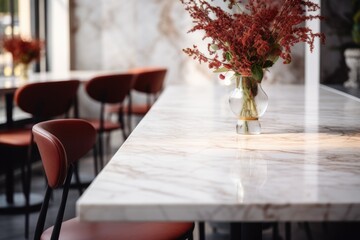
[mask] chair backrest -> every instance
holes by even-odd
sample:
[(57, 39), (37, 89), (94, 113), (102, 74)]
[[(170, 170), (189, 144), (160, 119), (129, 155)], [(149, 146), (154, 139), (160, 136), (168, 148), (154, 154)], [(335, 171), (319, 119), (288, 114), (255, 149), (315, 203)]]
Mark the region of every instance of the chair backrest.
[(44, 120), (58, 116), (67, 113), (76, 100), (76, 96), (77, 92), (80, 82), (77, 80), (67, 80), (65, 81), (43, 82), (34, 83), (30, 83), (18, 89), (15, 93), (15, 101), (20, 108), (24, 111), (31, 114), (38, 119)]
[(156, 94), (160, 92), (163, 88), (163, 86), (167, 70), (166, 68), (138, 68), (130, 70), (131, 73), (135, 73), (137, 76), (134, 84), (133, 89), (137, 90), (137, 91), (149, 94)]
[(87, 121), (79, 119), (61, 119), (57, 120), (52, 120), (39, 123), (33, 126), (32, 132), (40, 153), (48, 184), (41, 210), (38, 219), (33, 239), (40, 240), (42, 232), (44, 228), (47, 213), (50, 199), (54, 188), (63, 187), (63, 192), (57, 215), (55, 224), (52, 233), (51, 239), (58, 239), (63, 219), (69, 189), (71, 181), (71, 177), (73, 172), (74, 164), (77, 161), (83, 156), (94, 146), (97, 133), (93, 126)]
[(33, 131), (34, 139), (38, 147), (49, 186), (53, 188), (61, 187), (67, 176), (67, 171), (70, 165), (78, 160), (88, 152), (92, 148), (95, 143), (96, 135), (96, 131), (92, 125), (85, 120), (77, 119), (60, 119), (58, 120), (52, 120), (39, 123), (33, 126), (32, 133)]
[(86, 91), (91, 98), (102, 103), (119, 103), (123, 102), (133, 85), (134, 78), (134, 74), (126, 73), (127, 74), (122, 74), (104, 75), (95, 77), (91, 79), (86, 83), (85, 88)]

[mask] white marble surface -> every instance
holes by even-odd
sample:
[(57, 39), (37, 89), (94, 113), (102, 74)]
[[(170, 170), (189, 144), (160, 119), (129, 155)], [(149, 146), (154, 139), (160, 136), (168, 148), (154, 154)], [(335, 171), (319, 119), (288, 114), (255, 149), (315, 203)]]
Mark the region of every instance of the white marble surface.
[(263, 131), (262, 135), (249, 136), (237, 135), (235, 131), (236, 120), (230, 111), (228, 104), (228, 89), (224, 87), (198, 87), (174, 86), (167, 88), (155, 105), (82, 196), (77, 203), (77, 213), (82, 221), (202, 220), (213, 221), (345, 221), (360, 220), (360, 101), (349, 98), (321, 88), (318, 96), (305, 96), (304, 86), (298, 85), (269, 85), (263, 87), (269, 97), (269, 107), (261, 120)]
[(105, 74), (124, 73), (124, 72), (112, 70), (88, 70), (84, 71), (78, 71), (56, 72), (49, 72), (35, 73), (29, 74), (29, 78), (24, 80), (18, 77), (0, 77), (0, 94), (8, 93), (13, 92), (18, 88), (29, 83), (39, 82), (58, 81), (68, 80), (73, 79), (81, 81), (86, 81), (96, 76)]
[[(71, 24), (72, 58), (72, 69), (85, 70), (96, 70), (101, 69), (124, 70), (136, 67), (147, 66), (162, 66), (168, 68), (165, 85), (184, 83), (196, 85), (213, 83), (216, 79), (215, 75), (208, 69), (207, 64), (202, 64), (183, 53), (182, 49), (196, 45), (206, 53), (207, 43), (203, 41), (203, 32), (198, 32), (189, 34), (187, 33), (193, 26), (192, 20), (179, 0), (99, 0), (95, 1), (83, 0), (75, 0), (71, 2), (72, 20)], [(300, 83), (304, 81), (304, 45), (297, 45), (293, 50), (293, 63), (289, 65), (283, 65), (281, 60), (272, 68), (268, 78), (272, 82)], [(214, 3), (225, 8), (223, 0), (215, 0)]]
[(166, 79), (166, 85), (187, 82), (194, 84), (202, 84), (212, 82), (214, 76), (208, 69), (206, 64), (201, 65), (183, 53), (181, 49), (197, 44), (207, 47), (201, 40), (202, 34), (186, 34), (193, 24), (180, 1), (158, 0), (138, 0), (134, 1), (122, 0), (101, 0), (97, 1), (75, 0), (72, 4), (72, 12), (73, 18), (71, 35), (72, 43), (72, 57), (73, 69), (86, 70), (108, 69), (113, 70), (125, 70), (136, 67), (149, 66), (160, 66), (169, 68)]

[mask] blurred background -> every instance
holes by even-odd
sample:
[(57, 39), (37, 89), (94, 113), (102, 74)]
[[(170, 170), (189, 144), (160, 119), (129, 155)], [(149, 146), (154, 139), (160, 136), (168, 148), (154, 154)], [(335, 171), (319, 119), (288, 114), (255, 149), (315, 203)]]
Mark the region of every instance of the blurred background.
[[(165, 85), (186, 83), (195, 85), (219, 83), (218, 76), (209, 69), (206, 64), (200, 64), (183, 53), (182, 49), (196, 44), (201, 48), (207, 48), (203, 41), (201, 33), (187, 33), (192, 27), (192, 21), (179, 0), (49, 0), (0, 0), (0, 40), (7, 37), (19, 35), (25, 38), (37, 38), (45, 41), (45, 46), (39, 63), (33, 63), (31, 67), (33, 72), (66, 72), (70, 70), (107, 70), (126, 71), (132, 68), (147, 66), (159, 66), (168, 68)], [(325, 18), (321, 25), (321, 31), (325, 33), (327, 38), (326, 44), (320, 47), (321, 55), (320, 82), (346, 92), (360, 97), (358, 86), (345, 87), (344, 83), (349, 80), (350, 68), (347, 64), (345, 57), (345, 49), (353, 49), (359, 51), (360, 47), (353, 35), (355, 30), (360, 30), (356, 17), (359, 11), (359, 0), (321, 0), (322, 14)], [(304, 84), (304, 56), (305, 49), (303, 43), (293, 47), (293, 62), (289, 65), (284, 65), (281, 60), (274, 65), (264, 81), (270, 84)], [(9, 219), (22, 228), (10, 229), (8, 235), (2, 230), (2, 239), (9, 239), (9, 235), (15, 236), (11, 239), (23, 239), (23, 218), (13, 220), (3, 216), (0, 222), (0, 229), (9, 229)], [(0, 76), (10, 76), (15, 75), (11, 55), (5, 52), (0, 47)], [(357, 72), (355, 81), (359, 84), (359, 72), (360, 55), (354, 54), (351, 61), (355, 62), (354, 68)], [(302, 226), (293, 229), (297, 233), (293, 239), (306, 239)], [(4, 100), (0, 98), (0, 121), (4, 115)], [(315, 237), (320, 235), (321, 222), (313, 229)], [(213, 227), (226, 232), (228, 226), (219, 226), (214, 223)], [(74, 205), (77, 196), (75, 192), (69, 205)], [(38, 189), (42, 189), (44, 183), (39, 180)], [(83, 93), (80, 100), (84, 102), (88, 101)], [(220, 5), (224, 5), (223, 0), (215, 0)], [(74, 215), (74, 206), (69, 215)], [(90, 108), (94, 108), (93, 103), (89, 104)], [(221, 239), (220, 235), (213, 239)], [(14, 114), (23, 114), (18, 111)], [(32, 216), (36, 222), (36, 216)]]
[[(0, 0), (0, 32), (1, 38), (14, 34), (26, 37), (39, 38), (45, 40), (46, 45), (41, 62), (34, 65), (34, 71), (102, 70), (126, 70), (130, 68), (142, 66), (163, 66), (168, 67), (168, 71), (166, 84), (173, 84), (185, 82), (193, 84), (203, 84), (209, 82), (217, 81), (217, 76), (210, 71), (205, 64), (201, 65), (183, 53), (182, 49), (193, 45), (204, 46), (201, 33), (186, 33), (192, 27), (192, 22), (179, 0), (99, 0), (95, 1), (81, 0)], [(349, 67), (345, 63), (344, 51), (349, 47), (358, 48), (358, 44), (354, 43), (352, 36), (353, 30), (356, 23), (354, 17), (359, 10), (359, 0), (342, 1), (330, 0), (322, 0), (322, 15), (326, 18), (321, 24), (322, 31), (327, 35), (327, 42), (321, 49), (321, 83), (342, 85), (348, 78)], [(284, 65), (279, 60), (269, 74), (268, 81), (272, 83), (304, 83), (304, 45), (295, 45), (293, 52), (294, 59), (290, 66)], [(11, 61), (11, 56), (1, 51), (0, 58), (0, 75), (8, 76), (12, 74)], [(219, 5), (225, 4), (221, 0), (217, 0)]]

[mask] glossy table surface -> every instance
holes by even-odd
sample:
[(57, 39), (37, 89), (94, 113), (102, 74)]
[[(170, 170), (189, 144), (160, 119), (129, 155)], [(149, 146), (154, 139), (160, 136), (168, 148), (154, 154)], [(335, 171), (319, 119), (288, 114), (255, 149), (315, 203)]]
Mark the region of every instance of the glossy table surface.
[(301, 85), (268, 85), (263, 87), (269, 98), (269, 107), (261, 120), (262, 135), (238, 135), (235, 131), (236, 120), (228, 105), (229, 88), (222, 86), (171, 86), (167, 88), (157, 102), (77, 202), (77, 213), (81, 221), (205, 220), (214, 221), (360, 221), (360, 100), (341, 95), (324, 87), (310, 93)]
[(0, 94), (8, 93), (12, 93), (18, 88), (29, 83), (37, 82), (58, 81), (74, 79), (82, 81), (86, 81), (93, 77), (104, 74), (123, 73), (119, 71), (93, 70), (95, 71), (72, 71), (62, 72), (56, 73), (52, 72), (34, 73), (29, 75), (29, 79), (24, 80), (17, 77), (0, 77)]

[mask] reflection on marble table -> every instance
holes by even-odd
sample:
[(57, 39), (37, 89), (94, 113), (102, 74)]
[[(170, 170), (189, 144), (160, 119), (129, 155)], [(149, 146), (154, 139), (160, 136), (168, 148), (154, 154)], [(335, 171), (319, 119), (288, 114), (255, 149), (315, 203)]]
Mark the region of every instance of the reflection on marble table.
[(360, 102), (321, 87), (317, 93), (308, 94), (303, 85), (264, 85), (269, 98), (269, 107), (261, 122), (263, 131), (261, 135), (237, 135), (235, 129), (235, 119), (229, 108), (228, 101), (229, 88), (222, 86), (191, 87), (187, 86), (178, 86), (168, 87), (163, 94), (77, 203), (77, 213), (81, 221), (132, 221), (155, 220), (258, 221), (360, 221), (360, 125), (358, 119), (360, 115)]

